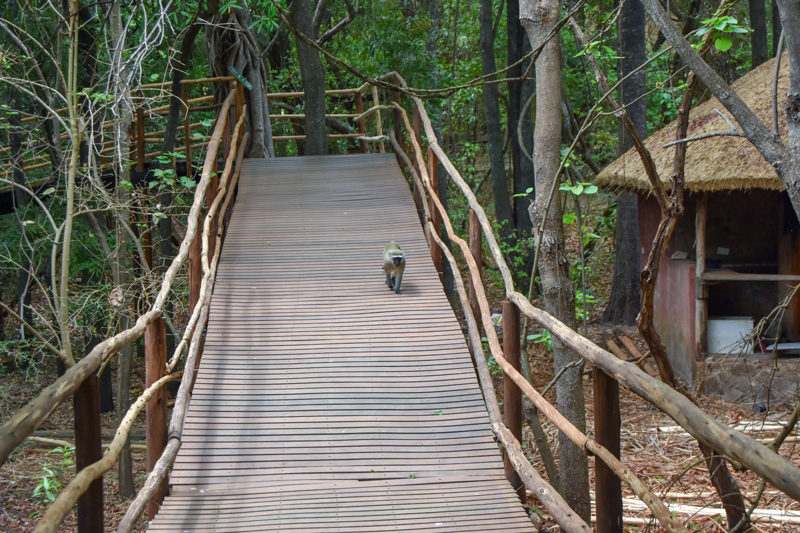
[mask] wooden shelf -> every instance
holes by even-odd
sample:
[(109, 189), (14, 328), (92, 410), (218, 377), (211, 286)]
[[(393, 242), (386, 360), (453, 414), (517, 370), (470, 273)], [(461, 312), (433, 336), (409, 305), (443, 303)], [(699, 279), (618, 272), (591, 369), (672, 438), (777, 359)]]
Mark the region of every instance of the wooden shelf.
[(771, 274), (743, 273), (727, 270), (717, 270), (713, 271), (708, 271), (700, 275), (701, 281), (800, 281), (800, 275), (782, 274)]

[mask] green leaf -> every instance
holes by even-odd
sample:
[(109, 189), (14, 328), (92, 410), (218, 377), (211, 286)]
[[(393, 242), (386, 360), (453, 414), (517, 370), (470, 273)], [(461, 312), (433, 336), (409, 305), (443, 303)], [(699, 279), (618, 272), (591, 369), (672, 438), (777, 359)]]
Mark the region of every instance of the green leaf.
[(50, 187), (40, 194), (43, 196), (49, 195), (55, 192), (56, 189), (54, 187)]
[(724, 35), (719, 37), (715, 41), (715, 46), (719, 51), (724, 52), (728, 50), (732, 47), (732, 41), (730, 37)]
[(588, 194), (589, 195), (597, 193), (598, 189), (599, 188), (595, 185), (587, 185), (584, 190), (584, 194)]

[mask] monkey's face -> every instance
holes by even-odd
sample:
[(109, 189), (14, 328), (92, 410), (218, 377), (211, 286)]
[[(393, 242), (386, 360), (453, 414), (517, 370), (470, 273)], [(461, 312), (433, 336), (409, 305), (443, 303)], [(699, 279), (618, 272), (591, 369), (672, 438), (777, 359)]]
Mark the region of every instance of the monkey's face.
[(394, 266), (398, 267), (402, 264), (403, 260), (403, 257), (401, 256), (394, 256), (392, 259)]

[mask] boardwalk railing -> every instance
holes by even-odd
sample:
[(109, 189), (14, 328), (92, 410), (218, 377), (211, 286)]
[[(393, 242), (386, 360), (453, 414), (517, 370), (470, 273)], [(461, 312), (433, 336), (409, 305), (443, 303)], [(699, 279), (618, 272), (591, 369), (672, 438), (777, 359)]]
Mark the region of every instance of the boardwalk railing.
[[(247, 136), (242, 134), (245, 114), (244, 108), (235, 105), (238, 92), (235, 83), (222, 104), (213, 134), (206, 148), (205, 158), (189, 214), (186, 234), (175, 257), (166, 272), (158, 292), (148, 310), (137, 319), (134, 326), (100, 343), (60, 378), (41, 392), (36, 398), (16, 413), (0, 427), (0, 463), (54, 411), (57, 406), (69, 399), (117, 350), (145, 336), (147, 368), (145, 389), (123, 419), (113, 441), (103, 456), (99, 457), (101, 446), (99, 430), (95, 447), (99, 454), (91, 464), (77, 465), (81, 469), (74, 479), (48, 508), (37, 525), (36, 531), (55, 531), (61, 521), (91, 484), (114, 465), (126, 441), (134, 421), (143, 409), (147, 409), (148, 469), (155, 468), (165, 446), (169, 451), (175, 435), (179, 436), (196, 362), (199, 357), (203, 328), (207, 318), (211, 290), (221, 247), (225, 213), (230, 209)], [(190, 255), (189, 275), (192, 285), (198, 287), (184, 335), (171, 358), (167, 360), (163, 310), (173, 296), (173, 283)], [(166, 401), (164, 384), (183, 376), (170, 425), (166, 427)], [(236, 123), (225, 157), (225, 167), (221, 175), (216, 175), (218, 152), (223, 143), (224, 133), (232, 121), (230, 109), (236, 109)], [(175, 370), (181, 360), (185, 361), (183, 370)], [(154, 503), (163, 494), (155, 490)], [(102, 514), (97, 529), (102, 531)], [(94, 424), (100, 424), (98, 411)], [(97, 507), (97, 501), (86, 503)], [(159, 481), (157, 489), (164, 487)]]
[[(470, 291), (468, 296), (460, 275), (455, 276), (456, 286), (467, 323), (471, 348), (496, 436), (506, 450), (508, 479), (516, 486), (518, 478), (537, 497), (566, 531), (585, 531), (588, 526), (576, 519), (576, 513), (564, 509), (565, 504), (554, 489), (541, 478), (522, 453), (519, 441), (521, 422), (519, 393), (524, 393), (544, 416), (581, 449), (599, 459), (596, 475), (597, 490), (621, 490), (620, 481), (625, 481), (667, 531), (687, 531), (686, 526), (676, 519), (660, 499), (619, 460), (619, 426), (609, 426), (603, 415), (610, 411), (596, 411), (595, 433), (602, 442), (589, 438), (562, 416), (519, 372), (520, 334), (518, 327), (520, 313), (534, 320), (595, 367), (595, 395), (618, 410), (618, 383), (628, 388), (671, 417), (700, 443), (733, 460), (775, 485), (795, 500), (800, 499), (800, 470), (769, 447), (707, 415), (687, 397), (639, 369), (635, 364), (623, 361), (580, 335), (546, 312), (533, 306), (523, 294), (515, 290), (511, 274), (496, 240), (489, 220), (471, 189), (439, 145), (422, 101), (408, 92), (404, 80), (394, 72), (381, 79), (395, 83), (398, 89), (410, 97), (414, 115), (411, 122), (404, 108), (395, 102), (395, 125), (390, 137), (397, 156), (413, 178), (415, 200), (429, 240), (432, 257), (439, 270), (445, 257), (455, 274), (461, 272), (452, 254), (442, 241), (442, 227), (452, 243), (461, 249), (468, 269)], [(507, 299), (503, 304), (504, 342), (502, 347), (490, 318), (490, 310), (481, 279), (481, 238), (486, 240), (493, 259), (502, 276)], [(440, 163), (470, 205), (470, 243), (457, 236), (438, 197), (438, 168)], [(481, 344), (481, 325), (488, 342), (489, 351), (504, 372), (505, 391), (504, 418), (500, 415), (492, 380)], [(597, 507), (597, 524), (621, 523), (622, 517), (607, 515), (622, 512)], [(410, 156), (405, 154), (401, 128), (405, 128), (411, 149)], [(605, 446), (616, 443), (617, 450), (610, 450)], [(603, 465), (612, 473), (600, 472)]]
[[(134, 164), (133, 170), (142, 172), (161, 157), (182, 154), (185, 161), (193, 162), (193, 155), (202, 153), (208, 143), (205, 133), (208, 128), (206, 121), (196, 117), (217, 114), (223, 105), (215, 100), (212, 88), (216, 85), (235, 83), (233, 76), (182, 80), (180, 96), (182, 123), (176, 132), (174, 148), (170, 154), (163, 154), (161, 149), (165, 136), (164, 122), (170, 111), (170, 99), (169, 82), (142, 85), (133, 96), (133, 119), (130, 125), (130, 159)], [(352, 139), (363, 154), (371, 147), (382, 153), (385, 149), (381, 121), (381, 110), (388, 107), (380, 105), (378, 88), (367, 84), (354, 88), (328, 90), (324, 93), (330, 101), (331, 111), (326, 114), (330, 131), (328, 135), (329, 140)], [(27, 116), (20, 119), (20, 127), (29, 133), (16, 155), (10, 146), (0, 146), (0, 165), (7, 168), (19, 157), (21, 161), (14, 163), (28, 175), (27, 184), (31, 189), (52, 181), (53, 151), (36, 133), (51, 117)], [(270, 116), (274, 131), (279, 132), (288, 128), (301, 130), (290, 134), (273, 135), (272, 140), (277, 143), (305, 140), (301, 125), (306, 116), (296, 110), (298, 102), (302, 101), (303, 92), (279, 92), (266, 94), (272, 109)], [(114, 167), (116, 141), (115, 120), (106, 120), (97, 125), (90, 141), (101, 169), (110, 170)], [(237, 83), (237, 93), (233, 109), (240, 114), (245, 101), (244, 87)], [(366, 137), (367, 118), (376, 120), (374, 137)], [(229, 127), (223, 134), (223, 146), (229, 146), (231, 131)], [(0, 186), (0, 193), (12, 190), (13, 185)], [(65, 132), (59, 136), (59, 142), (66, 142), (69, 136)], [(365, 114), (364, 101), (371, 100), (372, 105)], [(4, 170), (0, 176), (10, 175), (12, 170)], [(61, 115), (68, 111), (64, 108), (56, 111)], [(191, 171), (186, 169), (186, 175), (191, 175)]]

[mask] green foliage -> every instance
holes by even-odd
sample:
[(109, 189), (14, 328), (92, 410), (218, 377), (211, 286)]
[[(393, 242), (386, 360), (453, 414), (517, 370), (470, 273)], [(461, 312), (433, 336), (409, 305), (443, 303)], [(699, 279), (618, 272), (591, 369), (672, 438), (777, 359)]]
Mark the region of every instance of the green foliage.
[(550, 331), (544, 328), (541, 333), (532, 334), (527, 336), (527, 340), (532, 341), (535, 343), (544, 343), (548, 351), (552, 352), (553, 348), (552, 343), (552, 335)]
[[(726, 16), (717, 16), (700, 21), (705, 25), (696, 32), (696, 36), (701, 36), (711, 32), (714, 39), (714, 44), (717, 50), (721, 52), (726, 52), (732, 47), (733, 43), (732, 37), (736, 34), (746, 34), (752, 32), (752, 29), (746, 27), (739, 24), (738, 20), (734, 17), (725, 15)], [(699, 47), (698, 43), (695, 47)]]
[(61, 477), (65, 474), (65, 469), (73, 464), (73, 458), (75, 451), (75, 447), (59, 446), (47, 453), (52, 454), (57, 454), (58, 458), (56, 462), (47, 461), (42, 466), (38, 477), (40, 481), (35, 488), (31, 496), (34, 501), (41, 505), (52, 503), (56, 498), (62, 486)]

